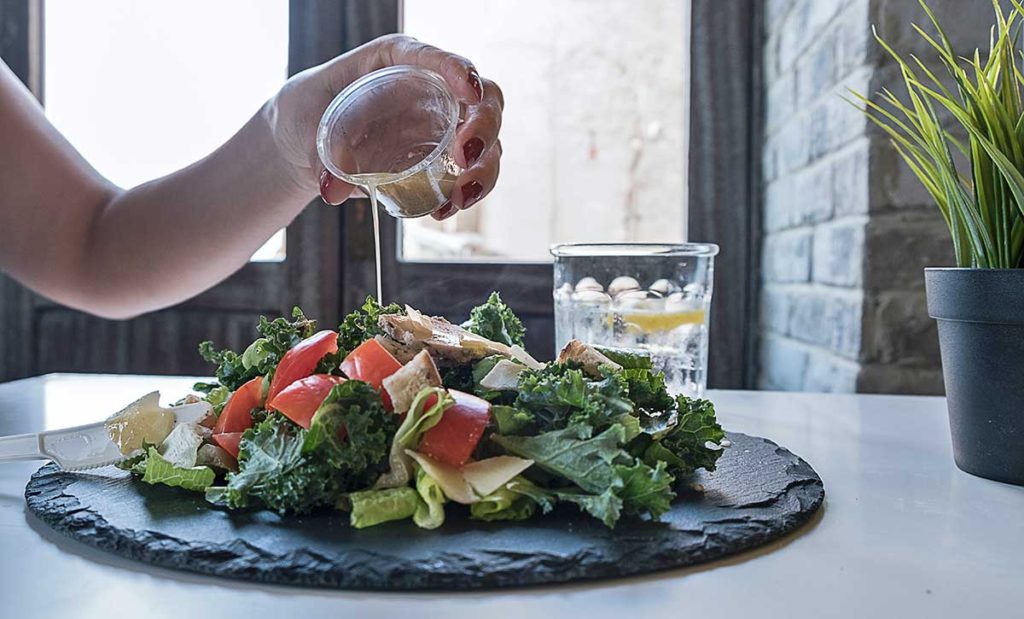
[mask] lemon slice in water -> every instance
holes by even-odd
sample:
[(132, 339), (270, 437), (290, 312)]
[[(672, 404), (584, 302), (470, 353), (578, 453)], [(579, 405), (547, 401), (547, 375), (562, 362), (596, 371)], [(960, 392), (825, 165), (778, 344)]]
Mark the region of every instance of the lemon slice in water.
[(628, 312), (621, 315), (629, 331), (639, 333), (646, 333), (667, 332), (687, 324), (703, 324), (705, 320), (705, 311), (701, 309), (673, 312)]

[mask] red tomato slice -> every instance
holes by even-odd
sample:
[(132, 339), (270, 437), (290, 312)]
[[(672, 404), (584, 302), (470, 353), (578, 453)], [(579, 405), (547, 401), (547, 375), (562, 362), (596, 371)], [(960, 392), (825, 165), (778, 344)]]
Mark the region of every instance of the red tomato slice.
[(387, 410), (392, 411), (393, 407), (389, 396), (382, 386), (383, 380), (397, 371), (402, 367), (401, 363), (375, 339), (371, 339), (364, 342), (350, 353), (341, 364), (341, 369), (349, 378), (364, 381), (380, 391), (383, 402)]
[(237, 459), (240, 451), (240, 441), (244, 432), (232, 432), (228, 433), (214, 434), (211, 439), (222, 448)]
[(423, 434), (417, 450), (422, 453), (440, 462), (459, 468), (468, 461), (481, 438), (490, 416), (490, 403), (476, 396), (449, 389), (449, 393), (456, 402), (444, 412), (438, 423)]
[(267, 397), (267, 401), (271, 400), (285, 388), (297, 380), (310, 376), (322, 358), (328, 354), (337, 352), (337, 332), (325, 330), (319, 332), (300, 342), (286, 353), (278, 364), (271, 382)]
[(297, 380), (286, 387), (267, 404), (268, 408), (277, 410), (303, 428), (309, 429), (313, 416), (333, 387), (346, 381), (346, 378), (325, 374), (315, 374), (308, 377)]
[(221, 413), (214, 427), (214, 434), (238, 432), (244, 431), (252, 426), (251, 410), (261, 408), (263, 404), (262, 395), (262, 387), (263, 377), (256, 377), (241, 386), (230, 396)]

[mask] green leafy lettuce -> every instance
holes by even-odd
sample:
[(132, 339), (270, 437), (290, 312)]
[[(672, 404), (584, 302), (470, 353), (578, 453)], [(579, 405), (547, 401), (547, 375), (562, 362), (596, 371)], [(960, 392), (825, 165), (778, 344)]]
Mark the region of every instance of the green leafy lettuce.
[(524, 346), (525, 329), (521, 321), (501, 299), (498, 292), (492, 292), (486, 303), (471, 309), (470, 318), (463, 326), (469, 331), (487, 339), (510, 346), (516, 345)]
[(493, 521), (504, 520), (511, 521), (527, 519), (532, 516), (536, 509), (537, 503), (526, 495), (511, 490), (506, 487), (502, 487), (477, 502), (470, 505), (470, 512), (471, 518), (484, 521)]
[(149, 447), (145, 460), (137, 462), (134, 470), (142, 475), (142, 481), (151, 484), (161, 484), (193, 491), (203, 492), (213, 484), (215, 479), (215, 473), (211, 468), (203, 466), (181, 467), (173, 464), (159, 453), (155, 447)]
[(419, 496), (416, 491), (409, 487), (401, 487), (377, 490), (367, 490), (350, 493), (342, 500), (343, 505), (350, 509), (350, 524), (357, 529), (364, 528), (391, 521), (400, 520), (412, 517), (417, 509)]
[(417, 468), (416, 478), (416, 491), (420, 499), (413, 516), (415, 524), (423, 529), (434, 529), (439, 527), (444, 523), (445, 517), (444, 505), (447, 500), (442, 490), (435, 480), (424, 472), (421, 468)]
[(409, 410), (394, 435), (388, 457), (389, 470), (376, 481), (377, 488), (404, 486), (411, 480), (413, 461), (405, 452), (406, 449), (415, 449), (424, 433), (438, 423), (445, 410), (454, 404), (454, 399), (443, 388), (424, 388), (414, 398)]

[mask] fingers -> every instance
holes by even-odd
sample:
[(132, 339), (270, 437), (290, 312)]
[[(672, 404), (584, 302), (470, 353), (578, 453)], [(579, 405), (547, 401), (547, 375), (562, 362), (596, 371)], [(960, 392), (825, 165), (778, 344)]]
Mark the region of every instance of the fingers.
[(392, 35), (380, 39), (381, 66), (388, 66), (405, 64), (416, 66), (434, 71), (443, 77), (457, 99), (470, 105), (479, 104), (484, 96), (483, 86), (480, 76), (471, 62), (465, 58), (445, 51), (404, 35)]
[(468, 107), (465, 121), (460, 126), (456, 136), (455, 159), (462, 168), (469, 168), (488, 150), (496, 143), (502, 122), (503, 100), (500, 88), (494, 82), (484, 79), (483, 84), (483, 100), (477, 105)]
[(451, 200), (455, 207), (461, 210), (471, 207), (485, 197), (494, 188), (499, 173), (502, 150), (499, 140), (493, 146), (482, 154), (477, 163), (467, 169), (459, 176), (456, 187), (452, 193)]
[(353, 190), (353, 186), (336, 177), (327, 170), (323, 169), (320, 174), (319, 181), (320, 194), (323, 201), (329, 205), (335, 206), (339, 205), (347, 199), (351, 194)]

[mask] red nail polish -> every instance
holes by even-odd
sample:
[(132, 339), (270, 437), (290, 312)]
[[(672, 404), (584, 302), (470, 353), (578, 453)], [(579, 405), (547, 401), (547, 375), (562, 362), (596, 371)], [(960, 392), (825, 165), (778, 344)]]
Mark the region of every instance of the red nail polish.
[(468, 83), (475, 92), (477, 96), (477, 101), (482, 101), (483, 95), (481, 80), (478, 74), (475, 70), (470, 70), (468, 77)]
[(327, 199), (328, 193), (334, 178), (332, 174), (326, 169), (321, 172), (319, 180), (319, 184), (320, 196), (326, 203), (331, 204), (331, 202)]
[(453, 204), (449, 201), (448, 201), (440, 207), (434, 212), (438, 221), (443, 220), (449, 217), (453, 212), (455, 210)]
[(462, 196), (462, 209), (468, 208), (479, 199), (483, 191), (482, 185), (476, 181), (472, 181), (462, 186), (461, 190)]
[(483, 151), (484, 145), (482, 139), (475, 137), (464, 143), (464, 156), (467, 163), (467, 167), (471, 166), (479, 158)]

